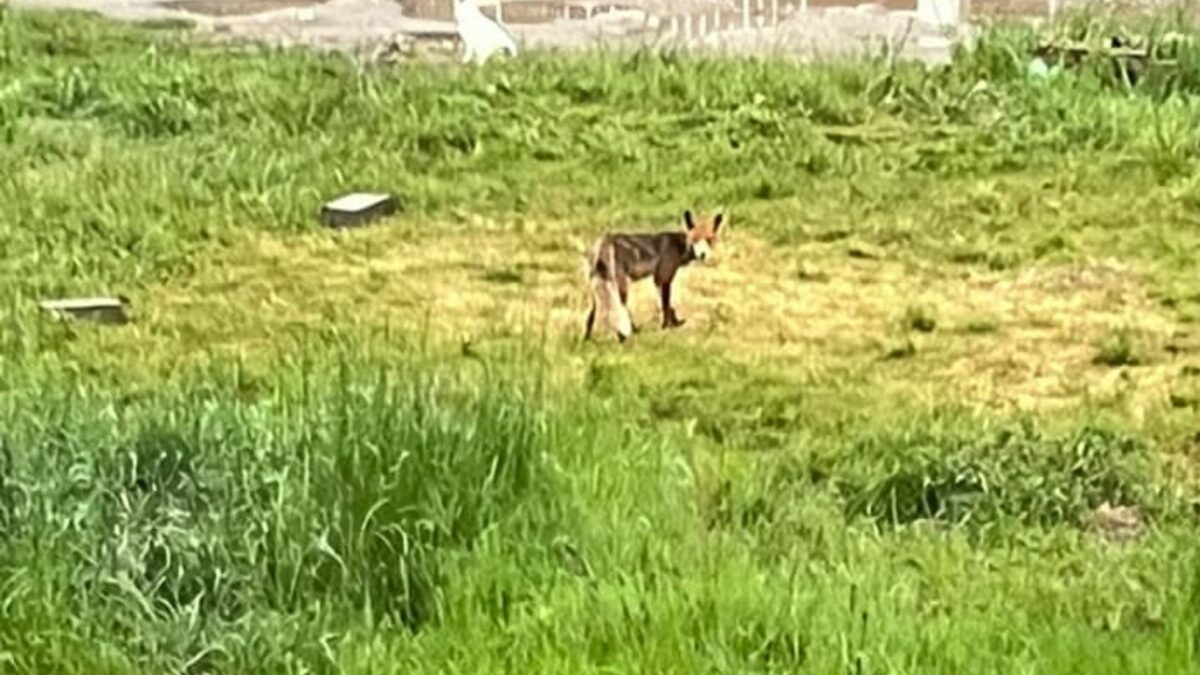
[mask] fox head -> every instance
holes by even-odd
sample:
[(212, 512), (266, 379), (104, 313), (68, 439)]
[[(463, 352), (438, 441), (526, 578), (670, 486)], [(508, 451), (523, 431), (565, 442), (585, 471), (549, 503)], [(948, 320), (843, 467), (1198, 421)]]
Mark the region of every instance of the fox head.
[(689, 251), (694, 258), (702, 262), (708, 258), (717, 240), (717, 235), (723, 221), (723, 214), (719, 212), (708, 218), (695, 218), (690, 210), (684, 210), (684, 221)]

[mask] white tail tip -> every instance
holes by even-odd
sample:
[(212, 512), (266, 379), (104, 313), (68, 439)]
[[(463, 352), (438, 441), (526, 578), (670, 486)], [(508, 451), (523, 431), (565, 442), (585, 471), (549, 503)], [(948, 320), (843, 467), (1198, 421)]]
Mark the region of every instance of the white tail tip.
[(623, 338), (627, 338), (631, 337), (633, 332), (632, 327), (632, 323), (627, 311), (623, 308), (618, 309), (617, 328), (617, 334)]

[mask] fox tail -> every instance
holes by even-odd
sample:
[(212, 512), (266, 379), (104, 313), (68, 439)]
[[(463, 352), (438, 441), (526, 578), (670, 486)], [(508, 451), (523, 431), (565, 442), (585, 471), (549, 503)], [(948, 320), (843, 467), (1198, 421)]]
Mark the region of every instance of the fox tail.
[(616, 332), (619, 338), (623, 340), (629, 338), (632, 334), (632, 322), (628, 310), (621, 302), (616, 283), (597, 274), (591, 277), (592, 293), (594, 306), (603, 316), (610, 328)]
[(597, 311), (602, 314), (609, 327), (614, 330), (622, 341), (632, 336), (632, 321), (627, 308), (621, 301), (617, 284), (613, 276), (615, 272), (615, 253), (611, 246), (598, 245), (589, 253), (587, 270), (591, 293), (593, 311)]

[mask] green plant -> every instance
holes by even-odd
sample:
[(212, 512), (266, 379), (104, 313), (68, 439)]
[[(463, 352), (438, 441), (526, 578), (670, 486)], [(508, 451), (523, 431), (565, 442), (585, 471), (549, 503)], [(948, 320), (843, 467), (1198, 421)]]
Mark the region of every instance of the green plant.
[(1093, 364), (1115, 367), (1140, 365), (1144, 360), (1137, 349), (1134, 337), (1128, 329), (1119, 329), (1109, 333), (1100, 344), (1096, 354), (1093, 358)]
[(934, 331), (938, 322), (928, 307), (911, 305), (906, 309), (903, 321), (905, 328), (909, 330), (927, 333)]
[(995, 333), (999, 330), (1000, 322), (994, 318), (988, 317), (978, 317), (967, 320), (962, 326), (962, 330), (968, 334), (979, 335)]

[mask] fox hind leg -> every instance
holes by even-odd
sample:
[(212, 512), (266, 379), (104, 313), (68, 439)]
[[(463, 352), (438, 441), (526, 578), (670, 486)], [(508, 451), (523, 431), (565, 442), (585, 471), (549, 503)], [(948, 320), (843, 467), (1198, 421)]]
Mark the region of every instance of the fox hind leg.
[(591, 339), (593, 331), (596, 315), (596, 304), (593, 302), (586, 319), (584, 339), (586, 341)]

